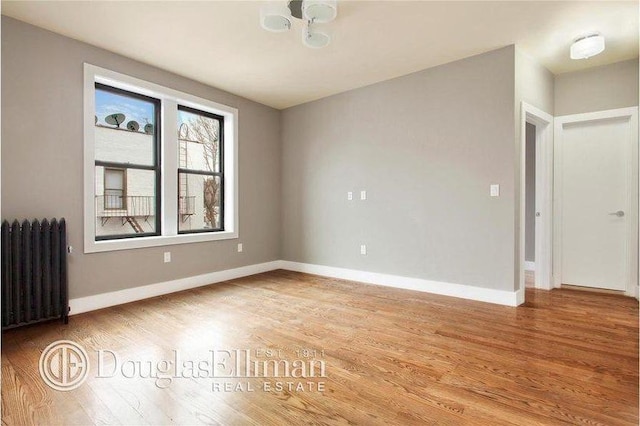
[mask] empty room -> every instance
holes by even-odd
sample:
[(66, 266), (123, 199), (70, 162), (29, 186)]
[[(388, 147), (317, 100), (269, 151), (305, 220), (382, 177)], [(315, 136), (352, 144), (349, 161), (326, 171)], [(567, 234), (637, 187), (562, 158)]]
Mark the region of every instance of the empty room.
[(640, 9), (638, 1), (382, 1), (326, 0), (258, 1), (25, 1), (2, 1), (0, 70), (1, 174), (1, 413), (3, 425), (296, 425), (301, 424), (414, 425), (635, 425), (639, 424), (639, 168), (638, 129)]

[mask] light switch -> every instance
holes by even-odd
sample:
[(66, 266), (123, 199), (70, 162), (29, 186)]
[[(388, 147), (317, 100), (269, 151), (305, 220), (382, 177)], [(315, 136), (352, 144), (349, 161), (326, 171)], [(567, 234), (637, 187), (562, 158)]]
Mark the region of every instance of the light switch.
[(493, 197), (499, 197), (500, 195), (500, 185), (498, 184), (492, 184), (490, 187), (490, 196)]
[(351, 201), (352, 199), (353, 201), (353, 192), (349, 191), (348, 193), (347, 191), (347, 200)]
[(367, 195), (366, 190), (362, 190), (360, 193), (360, 200), (365, 200), (367, 199)]
[(362, 244), (360, 247), (360, 251), (361, 255), (366, 255), (367, 253), (367, 249), (366, 245)]

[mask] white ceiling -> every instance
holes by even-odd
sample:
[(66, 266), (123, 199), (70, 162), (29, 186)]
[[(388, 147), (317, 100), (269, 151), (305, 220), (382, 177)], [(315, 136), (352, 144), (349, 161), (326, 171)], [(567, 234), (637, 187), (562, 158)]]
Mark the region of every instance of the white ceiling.
[[(261, 2), (245, 1), (151, 1), (129, 2), (105, 1), (2, 1), (2, 13), (15, 18), (277, 108), (284, 108), (413, 72), (515, 43), (555, 74), (638, 57), (638, 2), (586, 1), (437, 2), (433, 1), (340, 1), (337, 20), (325, 26), (332, 32), (333, 42), (324, 49), (310, 49), (302, 46), (300, 21), (288, 33), (268, 33), (258, 25)], [(607, 48), (603, 54), (588, 60), (576, 61), (569, 60), (569, 46), (574, 38), (588, 31), (600, 31), (606, 38)]]

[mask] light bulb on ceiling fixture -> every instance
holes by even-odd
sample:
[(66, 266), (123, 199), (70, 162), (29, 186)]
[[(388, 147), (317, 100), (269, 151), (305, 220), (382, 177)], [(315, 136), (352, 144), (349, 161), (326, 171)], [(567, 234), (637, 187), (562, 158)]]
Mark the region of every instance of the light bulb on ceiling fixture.
[(578, 59), (587, 59), (596, 55), (604, 51), (605, 49), (605, 41), (603, 36), (598, 33), (594, 33), (577, 38), (571, 46), (570, 51), (570, 58), (575, 60)]
[(260, 22), (263, 29), (272, 32), (283, 32), (288, 31), (291, 27), (292, 20), (290, 8), (283, 2), (268, 2), (260, 9)]
[(337, 0), (303, 0), (302, 5), (302, 12), (305, 19), (317, 23), (325, 23), (330, 22), (336, 18), (337, 14)]
[(312, 27), (312, 23), (308, 22), (303, 29), (302, 34), (302, 40), (304, 45), (311, 48), (321, 48), (327, 46), (330, 42), (331, 39), (329, 35), (326, 31), (320, 31)]

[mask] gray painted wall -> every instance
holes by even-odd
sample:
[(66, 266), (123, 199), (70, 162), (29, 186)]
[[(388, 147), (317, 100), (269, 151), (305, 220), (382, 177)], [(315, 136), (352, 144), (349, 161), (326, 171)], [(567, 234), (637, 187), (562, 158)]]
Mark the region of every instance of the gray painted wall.
[[(549, 113), (558, 115), (638, 105), (638, 62), (634, 60), (556, 77), (512, 46), (285, 110), (281, 112), (179, 76), (8, 18), (2, 17), (2, 78), (4, 84), (2, 126), (2, 218), (66, 217), (70, 224), (70, 243), (77, 248), (70, 260), (71, 297), (80, 297), (282, 258), (291, 260), (506, 290), (518, 289), (520, 145), (520, 101), (525, 101)], [(82, 249), (82, 65), (84, 61), (232, 106), (240, 109), (240, 240), (236, 240), (83, 255)], [(501, 183), (501, 198), (489, 198), (489, 184)], [(174, 262), (162, 264), (162, 252), (171, 250)], [(360, 243), (369, 246), (366, 257), (359, 254)], [(369, 193), (366, 202), (357, 199), (361, 189)], [(236, 242), (244, 242), (244, 252), (236, 253)], [(354, 191), (354, 201), (347, 201), (346, 191)], [(527, 244), (526, 259), (533, 259)]]
[[(537, 61), (516, 47), (515, 65), (516, 73), (516, 100), (518, 103), (523, 101), (551, 115), (554, 115), (554, 75), (544, 67), (536, 62)], [(517, 112), (519, 121), (520, 108), (518, 104)], [(518, 131), (521, 128), (517, 126)]]
[(560, 74), (555, 77), (555, 115), (559, 116), (627, 107), (638, 105), (639, 82), (638, 77), (638, 58), (634, 59), (571, 73)]
[(526, 188), (525, 215), (525, 260), (531, 262), (535, 261), (535, 206), (536, 198), (535, 194), (536, 164), (536, 127), (532, 124), (526, 123), (526, 165), (525, 169), (526, 175), (526, 180), (525, 184)]
[[(280, 259), (281, 140), (279, 111), (199, 83), (6, 17), (2, 17), (2, 218), (66, 217), (69, 224), (69, 239), (75, 250), (70, 259), (70, 296), (74, 298), (202, 274), (209, 272)], [(91, 254), (82, 254), (83, 216), (83, 62), (90, 63), (234, 107), (239, 109), (239, 175), (240, 240), (232, 240)], [(172, 263), (163, 264), (163, 251), (172, 251)], [(236, 253), (237, 242), (244, 243), (244, 253)]]
[[(514, 79), (514, 46), (505, 48), (284, 110), (282, 117), (283, 151), (283, 258), (288, 260), (377, 272), (512, 291), (514, 287), (515, 208)], [(491, 183), (501, 184), (501, 197), (488, 197)], [(367, 190), (368, 198), (365, 202), (358, 199), (359, 190)], [(360, 244), (367, 244), (368, 255), (359, 255)], [(354, 201), (347, 201), (347, 191), (354, 191)]]

